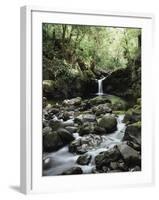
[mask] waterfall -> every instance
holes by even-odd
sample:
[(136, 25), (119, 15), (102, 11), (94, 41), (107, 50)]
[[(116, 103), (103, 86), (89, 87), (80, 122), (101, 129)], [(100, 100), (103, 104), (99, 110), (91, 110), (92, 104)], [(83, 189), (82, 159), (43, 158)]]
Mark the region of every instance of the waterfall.
[(96, 81), (98, 81), (98, 91), (97, 95), (99, 95), (100, 96), (104, 94), (103, 91), (103, 81), (105, 78), (105, 77)]

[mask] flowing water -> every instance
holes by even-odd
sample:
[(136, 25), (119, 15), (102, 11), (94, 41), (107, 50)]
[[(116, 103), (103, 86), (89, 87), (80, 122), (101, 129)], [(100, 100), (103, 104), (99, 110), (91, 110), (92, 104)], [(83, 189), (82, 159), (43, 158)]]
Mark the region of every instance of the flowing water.
[[(83, 171), (84, 175), (85, 174), (91, 173), (94, 168), (95, 170), (95, 165), (94, 160), (95, 156), (99, 154), (100, 152), (107, 151), (108, 149), (121, 142), (124, 135), (125, 129), (125, 125), (123, 122), (124, 115), (119, 115), (117, 118), (117, 122), (118, 122), (117, 126), (117, 130), (113, 133), (104, 135), (102, 137), (102, 142), (96, 146), (96, 147), (86, 153), (92, 156), (91, 161), (89, 165), (83, 165), (85, 166), (79, 165), (76, 163), (76, 159), (80, 156), (69, 152), (68, 147), (69, 146), (66, 146), (55, 152), (48, 154), (47, 157), (51, 159), (51, 163), (52, 167), (49, 169), (44, 171), (43, 175), (46, 176), (58, 175), (67, 170), (73, 167), (80, 166)], [(74, 133), (74, 137), (77, 139), (81, 138), (78, 133)]]
[(98, 81), (98, 91), (97, 95), (99, 95), (99, 96), (104, 94), (103, 91), (103, 81), (105, 78), (105, 77), (101, 79), (96, 80)]

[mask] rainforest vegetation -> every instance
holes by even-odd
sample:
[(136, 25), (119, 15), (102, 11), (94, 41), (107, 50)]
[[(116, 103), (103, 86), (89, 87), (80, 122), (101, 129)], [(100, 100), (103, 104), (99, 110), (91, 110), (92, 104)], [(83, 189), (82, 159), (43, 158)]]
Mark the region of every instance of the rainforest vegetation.
[(43, 80), (43, 175), (61, 175), (89, 173), (100, 173), (132, 171), (141, 171), (141, 44), (142, 35), (140, 29), (134, 28), (112, 27), (77, 25), (55, 24), (43, 23), (42, 28), (42, 48)]

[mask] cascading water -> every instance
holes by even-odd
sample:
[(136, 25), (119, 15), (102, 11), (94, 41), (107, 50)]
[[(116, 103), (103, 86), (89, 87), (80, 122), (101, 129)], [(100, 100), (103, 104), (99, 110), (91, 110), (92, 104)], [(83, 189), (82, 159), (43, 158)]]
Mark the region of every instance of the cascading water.
[(105, 77), (101, 79), (99, 79), (97, 80), (98, 84), (98, 91), (97, 95), (101, 96), (104, 95), (103, 90), (103, 81), (105, 78)]
[(103, 90), (103, 81), (105, 78), (106, 77), (100, 79), (96, 79), (96, 80), (98, 83), (98, 91), (97, 95), (100, 96), (104, 95)]
[[(46, 176), (58, 175), (62, 173), (62, 172), (71, 168), (71, 167), (75, 167), (79, 166), (83, 171), (84, 174), (87, 174), (92, 172), (92, 171), (95, 167), (95, 162), (94, 160), (96, 155), (97, 155), (101, 152), (106, 151), (110, 148), (118, 144), (120, 144), (124, 135), (125, 129), (126, 127), (124, 122), (123, 124), (123, 121), (124, 115), (119, 115), (117, 118), (117, 129), (114, 133), (102, 135), (102, 142), (99, 144), (95, 144), (94, 148), (88, 151), (87, 154), (92, 156), (91, 163), (90, 161), (89, 165), (79, 165), (76, 163), (76, 159), (80, 156), (69, 152), (69, 150), (68, 146), (66, 146), (55, 152), (51, 153), (50, 153), (45, 157), (51, 159), (52, 167), (44, 171), (43, 175)], [(81, 137), (78, 133), (74, 133), (74, 136), (76, 140), (80, 139)]]

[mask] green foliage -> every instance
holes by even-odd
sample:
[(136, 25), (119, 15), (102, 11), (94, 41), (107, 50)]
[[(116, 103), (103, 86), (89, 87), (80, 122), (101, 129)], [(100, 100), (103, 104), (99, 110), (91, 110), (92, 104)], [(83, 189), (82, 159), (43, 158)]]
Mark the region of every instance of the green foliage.
[[(92, 70), (104, 69), (105, 70), (113, 70), (118, 68), (122, 68), (126, 67), (135, 60), (138, 55), (140, 50), (140, 46), (138, 42), (139, 35), (141, 35), (141, 29), (128, 28), (106, 27), (101, 27), (78, 25), (70, 25), (52, 24), (44, 23), (42, 27), (43, 29), (43, 79), (54, 79), (58, 78), (69, 79), (67, 80), (73, 79), (76, 75), (83, 74), (83, 76), (89, 71), (92, 78)], [(87, 72), (83, 72), (86, 70)]]

